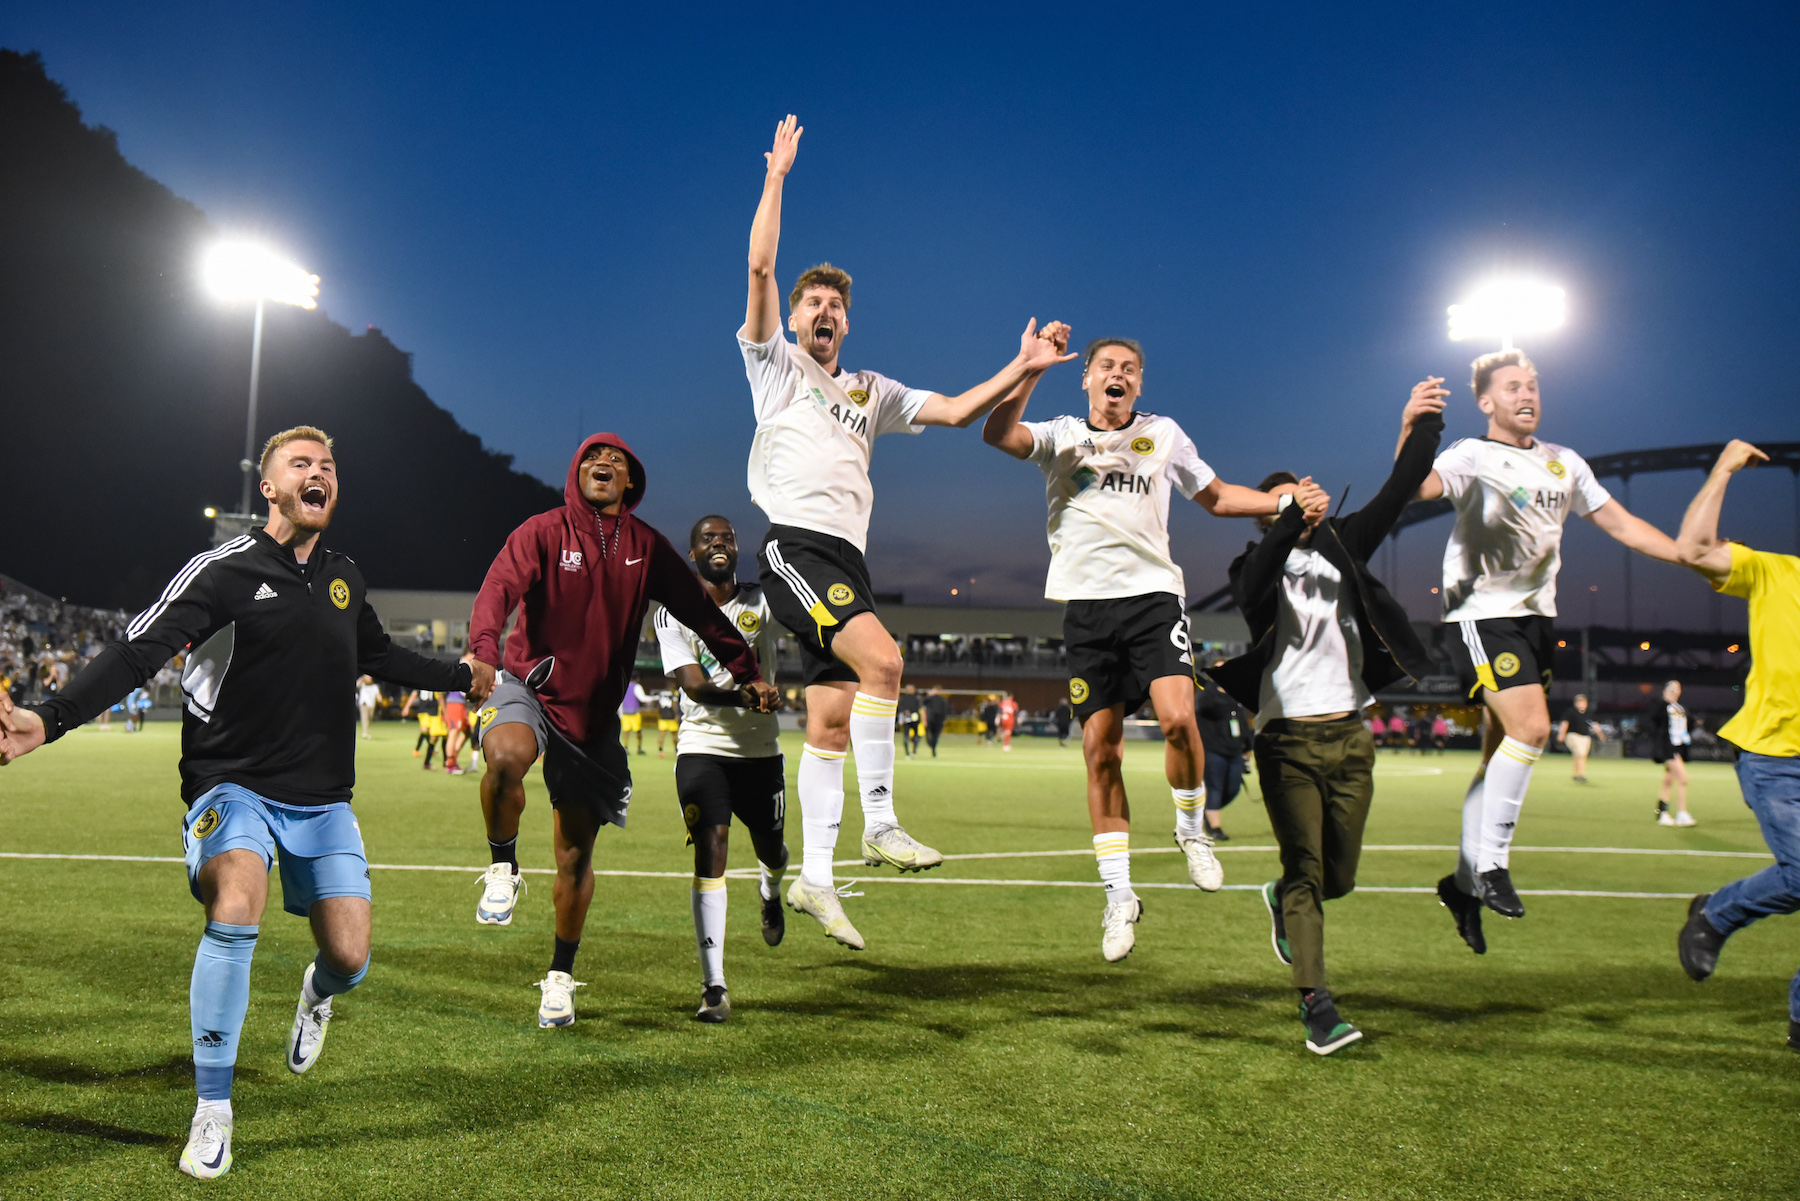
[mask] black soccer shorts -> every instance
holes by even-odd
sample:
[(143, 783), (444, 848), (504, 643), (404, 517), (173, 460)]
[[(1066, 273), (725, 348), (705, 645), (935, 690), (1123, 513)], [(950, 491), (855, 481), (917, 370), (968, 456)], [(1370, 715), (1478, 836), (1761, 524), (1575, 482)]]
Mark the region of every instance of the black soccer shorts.
[(1553, 618), (1539, 615), (1455, 622), (1450, 642), (1462, 685), (1467, 695), (1474, 698), (1483, 687), (1495, 691), (1527, 685), (1539, 685), (1548, 690), (1552, 681), (1556, 644)]
[(542, 764), (544, 782), (553, 808), (581, 808), (597, 816), (602, 822), (625, 826), (632, 790), (629, 761), (622, 744), (618, 717), (600, 722), (585, 744), (575, 743), (555, 727), (537, 694), (519, 679), (502, 670), (492, 693), (476, 715), (476, 745), (491, 728), (508, 723), (520, 723), (533, 731)]
[(1093, 713), (1121, 703), (1129, 715), (1148, 699), (1152, 680), (1173, 676), (1195, 677), (1189, 625), (1181, 597), (1164, 592), (1125, 598), (1069, 601), (1064, 614), (1064, 645), (1070, 674), (1069, 695), (1076, 718), (1084, 720)]
[(833, 681), (858, 681), (856, 673), (831, 653), (831, 645), (838, 632), (856, 614), (875, 611), (870, 580), (862, 552), (846, 539), (796, 527), (777, 525), (770, 528), (758, 553), (759, 580), (773, 615), (796, 639), (803, 659), (802, 685)]
[(675, 767), (677, 796), (690, 842), (697, 831), (710, 826), (728, 826), (734, 814), (752, 833), (782, 833), (785, 819), (785, 781), (783, 756), (741, 758), (704, 754), (678, 754)]

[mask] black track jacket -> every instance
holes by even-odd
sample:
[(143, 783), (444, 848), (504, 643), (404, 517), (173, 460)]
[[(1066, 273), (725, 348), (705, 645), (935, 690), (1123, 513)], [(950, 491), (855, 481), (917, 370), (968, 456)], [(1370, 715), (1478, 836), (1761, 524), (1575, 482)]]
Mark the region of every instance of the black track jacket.
[(363, 672), (393, 683), (437, 691), (468, 690), (471, 667), (433, 659), (394, 645), (366, 598), (366, 585), (354, 561), (318, 543), (304, 565), (260, 528), (195, 557), (172, 580), (156, 603), (130, 622), (126, 641), (111, 643), (60, 693), (33, 709), (43, 717), (49, 741), (91, 719), (147, 680), (179, 651), (192, 647), (181, 678), (184, 699), (181, 797), (189, 804), (220, 783), (237, 784), (279, 803), (313, 807), (350, 800), (354, 782), (355, 680)]

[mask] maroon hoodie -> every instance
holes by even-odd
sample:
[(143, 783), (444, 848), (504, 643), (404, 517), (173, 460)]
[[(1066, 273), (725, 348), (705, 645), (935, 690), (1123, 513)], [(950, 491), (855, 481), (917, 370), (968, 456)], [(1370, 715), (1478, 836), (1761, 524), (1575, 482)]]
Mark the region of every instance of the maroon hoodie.
[[(648, 602), (660, 601), (680, 623), (694, 630), (740, 685), (761, 679), (753, 652), (701, 586), (684, 557), (660, 533), (630, 513), (644, 497), (647, 480), (641, 463), (622, 439), (608, 432), (589, 436), (571, 459), (562, 508), (531, 517), (513, 532), (491, 566), (474, 604), (469, 645), (474, 657), (522, 679), (546, 657), (555, 656), (554, 668), (537, 691), (555, 727), (579, 745), (614, 720), (632, 672)], [(628, 457), (632, 481), (618, 517), (603, 516), (581, 495), (577, 475), (584, 455), (594, 445), (614, 446)], [(522, 603), (517, 621), (500, 658), (500, 642), (507, 618)]]

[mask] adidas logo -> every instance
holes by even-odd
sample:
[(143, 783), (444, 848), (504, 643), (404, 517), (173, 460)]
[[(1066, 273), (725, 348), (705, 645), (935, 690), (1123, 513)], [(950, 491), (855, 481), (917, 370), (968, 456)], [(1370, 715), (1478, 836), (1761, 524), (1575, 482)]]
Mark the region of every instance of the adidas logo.
[(880, 797), (889, 795), (890, 791), (888, 787), (879, 785), (869, 790), (868, 797), (873, 798)]
[(216, 1031), (207, 1031), (200, 1037), (193, 1040), (195, 1046), (211, 1049), (215, 1049), (223, 1047), (226, 1041), (224, 1033)]
[(253, 595), (253, 601), (257, 601), (276, 598), (278, 594), (264, 581)]
[(714, 948), (718, 945), (712, 937), (709, 936), (704, 939), (703, 946), (709, 949)]

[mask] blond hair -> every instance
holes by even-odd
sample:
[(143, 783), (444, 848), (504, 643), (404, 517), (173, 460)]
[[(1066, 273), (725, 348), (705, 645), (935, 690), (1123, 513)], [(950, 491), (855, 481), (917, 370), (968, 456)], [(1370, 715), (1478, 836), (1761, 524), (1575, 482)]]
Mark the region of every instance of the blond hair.
[(1494, 373), (1501, 368), (1510, 366), (1524, 368), (1535, 379), (1538, 373), (1535, 365), (1522, 350), (1514, 349), (1492, 352), (1478, 357), (1472, 364), (1472, 388), (1477, 399), (1486, 392)]
[(827, 287), (836, 290), (842, 297), (846, 311), (850, 306), (852, 278), (848, 273), (829, 263), (823, 263), (809, 269), (800, 275), (789, 297), (790, 310), (797, 307), (806, 289), (810, 287)]
[(276, 452), (290, 443), (303, 440), (317, 442), (326, 446), (329, 451), (333, 446), (333, 439), (319, 428), (308, 426), (297, 426), (274, 434), (268, 439), (261, 453), (259, 468), (262, 478), (267, 478), (269, 464)]

